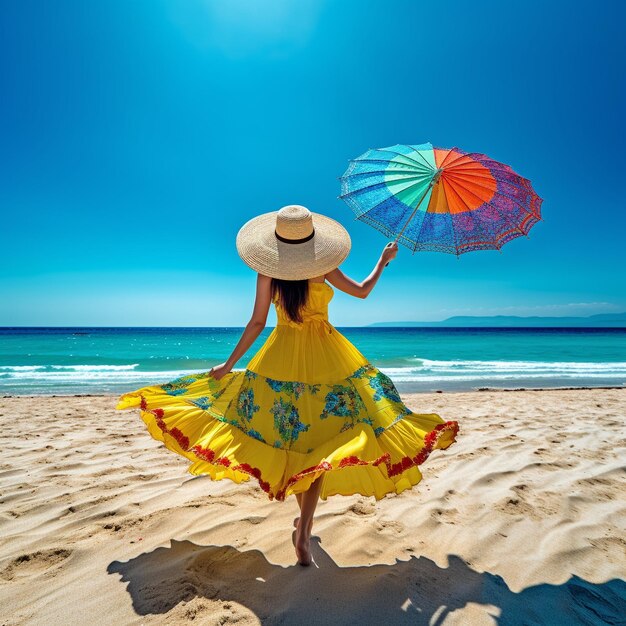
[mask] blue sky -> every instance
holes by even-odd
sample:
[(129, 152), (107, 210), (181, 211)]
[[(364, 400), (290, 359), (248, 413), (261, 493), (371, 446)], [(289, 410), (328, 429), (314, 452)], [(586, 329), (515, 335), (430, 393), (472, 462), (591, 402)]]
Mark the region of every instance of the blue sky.
[(353, 249), (341, 268), (358, 281), (368, 275), (387, 239), (356, 219), (339, 196), (339, 178), (352, 159), (371, 147), (424, 142), (488, 154), (530, 179), (543, 200), (543, 221), (501, 250), (452, 255), (401, 251), (365, 301), (337, 292), (330, 308), (335, 325), (357, 325), (386, 320), (435, 320), (458, 314), (581, 315), (626, 310), (624, 158), (625, 60), (622, 2), (433, 2), (237, 0), (193, 2), (123, 1), (81, 2), (7, 2), (2, 5), (0, 124), (0, 325), (244, 325), (253, 307), (255, 275), (238, 257), (234, 240), (239, 227), (253, 216), (294, 202), (342, 221), (352, 235)]

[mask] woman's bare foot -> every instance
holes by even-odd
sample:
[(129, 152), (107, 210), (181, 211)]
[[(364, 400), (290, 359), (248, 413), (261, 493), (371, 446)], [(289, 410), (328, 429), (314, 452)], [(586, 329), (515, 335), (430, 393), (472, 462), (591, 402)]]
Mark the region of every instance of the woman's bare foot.
[(293, 534), (294, 538), (294, 544), (299, 564), (304, 565), (309, 565), (312, 561), (310, 550), (310, 539), (314, 514), (320, 496), (322, 485), (322, 475), (312, 482), (308, 490), (297, 496), (301, 514), (299, 518), (295, 521), (296, 529)]

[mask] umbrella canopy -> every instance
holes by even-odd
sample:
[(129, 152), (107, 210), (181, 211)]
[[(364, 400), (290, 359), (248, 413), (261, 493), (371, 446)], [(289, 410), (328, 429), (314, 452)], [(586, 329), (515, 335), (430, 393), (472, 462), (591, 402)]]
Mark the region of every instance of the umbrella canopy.
[(541, 219), (540, 209), (542, 200), (534, 191), (529, 180), (518, 175), (508, 166), (479, 153), (467, 153), (456, 147), (448, 149), (434, 147), (429, 143), (415, 145), (396, 145), (385, 148), (371, 149), (352, 161), (341, 179), (341, 198), (353, 209), (358, 219), (368, 223), (413, 251), (422, 250), (441, 251), (458, 255), (474, 250), (499, 249), (510, 240), (528, 233), (532, 226)]

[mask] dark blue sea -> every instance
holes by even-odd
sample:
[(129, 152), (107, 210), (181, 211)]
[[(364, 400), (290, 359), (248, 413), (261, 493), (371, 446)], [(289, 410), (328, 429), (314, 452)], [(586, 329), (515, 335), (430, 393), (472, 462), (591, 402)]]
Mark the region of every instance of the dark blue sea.
[[(336, 327), (375, 365), (391, 377), (400, 391), (469, 390), (488, 387), (507, 388), (530, 388), (576, 386), (624, 386), (626, 382), (626, 329), (545, 328), (541, 329)], [(150, 384), (166, 382), (186, 373), (204, 371), (227, 358), (241, 335), (242, 328), (58, 328), (0, 328), (0, 394), (98, 394), (119, 393)], [(267, 327), (235, 368), (241, 370), (273, 329)]]

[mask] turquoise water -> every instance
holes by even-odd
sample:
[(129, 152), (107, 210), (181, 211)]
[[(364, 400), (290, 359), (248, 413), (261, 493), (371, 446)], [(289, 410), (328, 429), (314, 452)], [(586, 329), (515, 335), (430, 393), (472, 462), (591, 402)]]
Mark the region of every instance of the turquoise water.
[[(375, 365), (391, 377), (400, 391), (465, 390), (487, 387), (622, 386), (626, 384), (626, 329), (561, 329), (415, 328), (337, 327)], [(243, 328), (0, 328), (0, 394), (30, 394), (119, 393), (146, 385), (165, 382), (186, 373), (205, 371), (228, 357), (241, 335)], [(235, 368), (241, 369), (261, 345), (272, 329), (267, 327)]]

